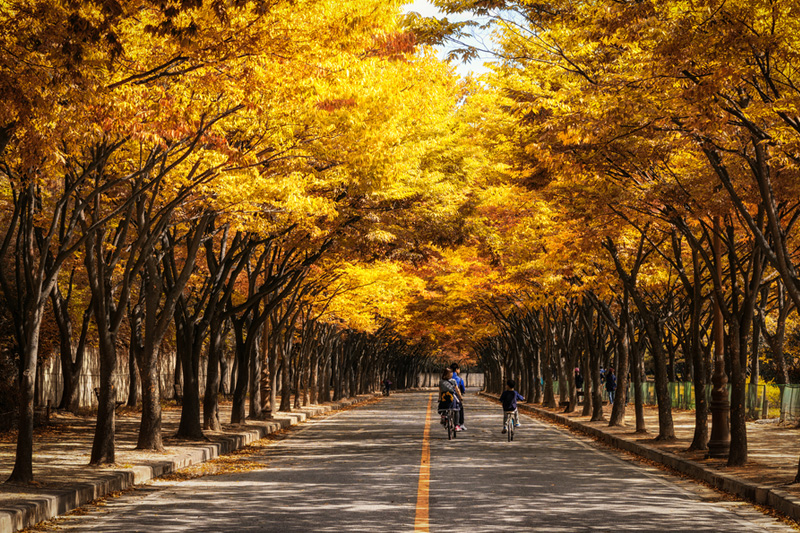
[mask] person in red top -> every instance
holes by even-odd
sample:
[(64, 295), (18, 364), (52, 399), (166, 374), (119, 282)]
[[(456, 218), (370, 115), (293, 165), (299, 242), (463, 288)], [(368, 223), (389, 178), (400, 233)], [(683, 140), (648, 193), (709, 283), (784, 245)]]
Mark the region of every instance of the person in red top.
[(513, 417), (515, 427), (520, 427), (517, 406), (517, 401), (525, 401), (525, 398), (515, 390), (515, 382), (512, 378), (506, 381), (506, 390), (500, 395), (500, 401), (502, 404), (504, 412), (504, 417), (502, 433), (506, 433), (506, 426), (505, 426), (509, 416)]

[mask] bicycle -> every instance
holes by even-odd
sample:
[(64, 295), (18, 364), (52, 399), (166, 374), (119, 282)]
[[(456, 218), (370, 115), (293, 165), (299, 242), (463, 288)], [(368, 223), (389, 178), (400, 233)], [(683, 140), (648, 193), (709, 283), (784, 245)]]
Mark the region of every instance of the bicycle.
[(515, 426), (514, 417), (513, 411), (511, 411), (506, 413), (505, 427), (507, 436), (509, 442), (513, 441), (514, 435)]
[(448, 441), (456, 438), (457, 434), (455, 420), (455, 414), (456, 410), (451, 409), (442, 410), (442, 422), (448, 434)]

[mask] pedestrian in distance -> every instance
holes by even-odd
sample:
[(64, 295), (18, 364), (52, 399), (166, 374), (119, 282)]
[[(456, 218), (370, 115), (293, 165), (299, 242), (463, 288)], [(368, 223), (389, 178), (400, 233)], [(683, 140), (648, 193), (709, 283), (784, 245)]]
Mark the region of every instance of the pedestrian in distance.
[(525, 401), (525, 398), (515, 390), (515, 380), (509, 379), (506, 383), (506, 390), (500, 395), (500, 401), (503, 407), (504, 415), (503, 426), (502, 433), (506, 433), (506, 424), (509, 417), (513, 417), (514, 425), (516, 427), (520, 427), (517, 405), (517, 401)]
[(387, 378), (383, 380), (382, 384), (383, 386), (382, 391), (384, 396), (389, 396), (390, 394), (390, 390), (392, 383), (389, 379), (388, 376)]
[[(453, 378), (455, 381), (461, 394), (462, 399), (466, 391), (465, 383), (463, 379), (459, 376), (459, 372), (460, 368), (458, 363), (453, 363), (449, 366), (453, 374)], [(465, 431), (467, 429), (464, 423), (464, 412), (463, 401), (458, 416), (458, 425), (461, 431)]]
[(576, 393), (576, 398), (579, 404), (581, 403), (581, 400), (584, 396), (583, 388), (584, 382), (584, 378), (580, 371), (580, 368), (576, 367), (574, 371), (574, 378)]
[[(461, 393), (456, 382), (453, 378), (453, 374), (451, 368), (445, 368), (441, 375), (439, 386), (439, 398), (438, 411), (442, 418), (441, 423), (444, 424), (446, 415), (448, 410), (460, 410), (461, 404)], [(456, 424), (455, 430), (460, 432), (460, 426)]]
[(576, 367), (574, 373), (576, 390), (581, 390), (583, 386), (584, 380), (579, 368)]
[(617, 386), (617, 382), (615, 374), (613, 368), (609, 368), (606, 372), (605, 381), (605, 387), (608, 394), (610, 404), (613, 404), (616, 390)]

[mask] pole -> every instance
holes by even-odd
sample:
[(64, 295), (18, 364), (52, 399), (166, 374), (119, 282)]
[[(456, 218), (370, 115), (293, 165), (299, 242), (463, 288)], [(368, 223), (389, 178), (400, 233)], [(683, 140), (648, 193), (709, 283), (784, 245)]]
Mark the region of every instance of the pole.
[[(728, 458), (730, 446), (730, 406), (727, 389), (728, 378), (725, 373), (724, 352), (724, 340), (723, 319), (719, 294), (714, 297), (714, 319), (713, 323), (714, 345), (714, 371), (712, 377), (712, 389), (710, 407), (712, 418), (712, 428), (708, 448), (708, 456), (714, 458)], [(719, 216), (715, 216), (713, 221), (714, 225), (713, 242), (713, 252), (715, 260), (716, 279), (720, 285), (720, 292), (722, 292), (722, 271), (720, 247), (720, 221)]]

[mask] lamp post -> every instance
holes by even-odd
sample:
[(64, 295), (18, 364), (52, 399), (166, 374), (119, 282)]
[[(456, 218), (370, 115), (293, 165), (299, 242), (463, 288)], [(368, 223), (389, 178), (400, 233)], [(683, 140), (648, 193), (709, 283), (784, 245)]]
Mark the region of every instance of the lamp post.
[[(725, 373), (724, 356), (724, 342), (723, 319), (719, 296), (715, 296), (714, 301), (714, 319), (713, 323), (714, 345), (714, 369), (712, 377), (712, 389), (710, 407), (712, 418), (712, 428), (708, 448), (708, 456), (714, 458), (727, 458), (730, 450), (730, 424), (729, 420), (730, 410), (727, 388), (728, 379)], [(719, 216), (714, 216), (713, 252), (715, 261), (716, 278), (720, 284), (721, 290), (722, 271), (720, 247), (720, 227)]]

